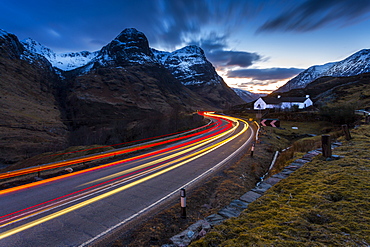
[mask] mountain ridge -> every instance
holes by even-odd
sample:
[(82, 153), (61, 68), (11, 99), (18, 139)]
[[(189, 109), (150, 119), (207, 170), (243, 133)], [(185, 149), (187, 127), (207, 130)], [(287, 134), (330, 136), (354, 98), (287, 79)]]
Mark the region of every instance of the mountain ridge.
[(338, 62), (332, 62), (321, 65), (315, 65), (310, 67), (299, 74), (295, 77), (290, 80), (284, 85), (274, 92), (286, 92), (293, 89), (304, 88), (310, 83), (319, 78), (324, 76), (339, 77), (345, 77), (358, 75), (364, 73), (370, 72), (370, 49), (363, 49), (359, 51)]
[[(0, 117), (5, 120), (0, 128), (1, 140), (0, 147), (3, 151), (0, 157), (0, 163), (11, 164), (31, 156), (50, 151), (56, 151), (69, 146), (98, 144), (105, 145), (124, 142), (156, 136), (178, 131), (180, 129), (197, 127), (202, 122), (202, 118), (194, 116), (194, 111), (199, 109), (210, 110), (220, 110), (243, 101), (220, 78), (211, 64), (207, 61), (200, 48), (189, 47), (174, 54), (185, 56), (173, 56), (171, 61), (180, 64), (187, 60), (193, 63), (188, 66), (195, 79), (201, 82), (193, 88), (185, 83), (186, 74), (177, 78), (175, 75), (180, 75), (184, 67), (172, 65), (172, 72), (163, 64), (150, 47), (144, 34), (134, 29), (125, 29), (112, 41), (95, 53), (84, 52), (67, 54), (64, 58), (69, 61), (58, 66), (58, 56), (50, 50), (31, 40), (20, 42), (16, 36), (0, 29), (0, 65), (1, 83), (0, 100), (2, 105), (7, 107), (0, 108)], [(188, 59), (184, 51), (199, 53)], [(209, 83), (208, 77), (220, 79), (219, 83)], [(52, 63), (47, 58), (51, 59)]]
[[(218, 74), (213, 66), (207, 59), (204, 52), (200, 47), (193, 45), (186, 46), (180, 49), (170, 52), (159, 51), (151, 48), (145, 34), (133, 28), (126, 28), (108, 44), (102, 47), (102, 49), (93, 53), (86, 52), (72, 53), (76, 56), (71, 60), (71, 55), (65, 54), (57, 54), (48, 48), (35, 41), (29, 40), (23, 42), (29, 51), (45, 56), (56, 67), (60, 70), (63, 78), (63, 69), (68, 68), (67, 72), (73, 70), (78, 74), (86, 74), (92, 69), (102, 67), (122, 67), (134, 65), (157, 64), (163, 66), (172, 73), (175, 78), (190, 89), (208, 101), (208, 103), (218, 108), (227, 108), (233, 105), (244, 103), (234, 91), (232, 91)], [(70, 63), (65, 64), (59, 60), (64, 57), (70, 58)], [(80, 62), (72, 62), (80, 58)]]

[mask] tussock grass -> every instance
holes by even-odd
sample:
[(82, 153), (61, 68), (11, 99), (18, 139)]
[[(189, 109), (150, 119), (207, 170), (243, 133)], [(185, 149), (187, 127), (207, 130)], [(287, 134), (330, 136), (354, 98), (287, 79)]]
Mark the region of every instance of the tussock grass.
[(332, 152), (346, 157), (332, 161), (324, 161), (319, 157), (308, 163), (285, 179), (271, 188), (265, 195), (249, 205), (248, 209), (244, 211), (240, 217), (231, 219), (216, 227), (202, 239), (192, 244), (191, 246), (370, 246), (370, 155), (369, 151), (370, 145), (370, 126), (366, 125), (351, 131), (353, 139), (347, 141), (342, 137), (338, 138), (344, 144)]

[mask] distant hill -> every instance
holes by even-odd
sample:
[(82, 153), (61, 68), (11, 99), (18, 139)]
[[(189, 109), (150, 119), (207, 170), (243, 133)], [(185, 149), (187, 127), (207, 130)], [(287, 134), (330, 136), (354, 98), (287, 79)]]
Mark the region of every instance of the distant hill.
[(364, 73), (355, 76), (341, 77), (328, 77), (330, 76), (321, 77), (308, 84), (307, 84), (305, 88), (294, 89), (283, 93), (276, 92), (270, 95), (275, 96), (279, 94), (286, 96), (309, 95), (313, 101), (315, 106), (320, 106), (330, 104), (350, 104), (354, 106), (359, 109), (364, 108), (370, 108), (370, 73)]
[(246, 90), (244, 90), (237, 88), (232, 88), (240, 98), (244, 100), (247, 103), (257, 100), (260, 97), (262, 97), (266, 95), (267, 94), (257, 94), (250, 92)]
[(274, 92), (286, 92), (290, 90), (301, 88), (305, 88), (308, 84), (321, 77), (327, 76), (336, 77), (348, 77), (370, 72), (370, 49), (364, 49), (355, 53), (342, 61), (329, 63), (322, 65), (316, 65), (309, 68), (299, 74), (277, 90)]

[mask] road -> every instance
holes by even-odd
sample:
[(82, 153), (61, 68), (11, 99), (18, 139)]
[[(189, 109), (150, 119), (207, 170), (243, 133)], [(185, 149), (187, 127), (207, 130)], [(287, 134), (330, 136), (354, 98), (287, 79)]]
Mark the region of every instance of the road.
[(88, 246), (116, 229), (125, 225), (137, 217), (154, 209), (158, 205), (178, 194), (181, 188), (189, 188), (227, 163), (227, 161), (239, 152), (245, 151), (246, 146), (253, 141), (254, 132), (245, 121), (221, 115), (210, 114), (206, 116), (217, 123), (211, 128), (196, 135), (192, 135), (175, 143), (152, 150), (121, 160), (102, 165), (99, 169), (87, 170), (43, 181), (43, 183), (0, 191), (0, 246)]

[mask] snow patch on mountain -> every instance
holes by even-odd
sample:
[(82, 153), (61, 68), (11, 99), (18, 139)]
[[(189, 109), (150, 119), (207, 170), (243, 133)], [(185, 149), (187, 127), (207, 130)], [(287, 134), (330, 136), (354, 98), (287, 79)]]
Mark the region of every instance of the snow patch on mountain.
[(309, 68), (299, 74), (295, 77), (289, 81), (283, 86), (276, 91), (278, 92), (285, 92), (294, 89), (307, 87), (305, 86), (310, 83), (319, 78), (324, 76), (341, 77), (346, 77), (358, 75), (358, 74), (370, 72), (370, 49), (364, 49), (357, 52), (343, 60), (342, 61), (329, 63), (322, 65), (316, 65)]
[(4, 37), (9, 35), (11, 33), (9, 33), (2, 29), (0, 29), (0, 37)]
[(174, 51), (172, 53), (168, 52), (164, 52), (153, 49), (151, 49), (153, 54), (159, 63), (166, 67), (182, 84), (187, 86), (192, 85), (204, 84), (203, 85), (219, 84), (221, 80), (211, 63), (207, 59), (205, 55), (203, 50), (199, 47), (194, 45), (190, 45)]
[(56, 53), (49, 48), (44, 46), (38, 42), (30, 38), (21, 41), (25, 48), (32, 53), (41, 55), (45, 57), (52, 65), (52, 66), (62, 70), (67, 71), (83, 66), (90, 62), (91, 60), (97, 56), (98, 52), (92, 52), (84, 51), (80, 52), (60, 53)]
[(172, 52), (160, 51), (153, 48), (151, 48), (151, 50), (154, 56), (160, 64), (164, 65), (165, 62), (169, 55), (170, 57), (171, 53)]
[(265, 96), (265, 94), (257, 94), (250, 92), (249, 91), (238, 88), (232, 88), (237, 95), (246, 102), (248, 103), (258, 99), (260, 97)]

